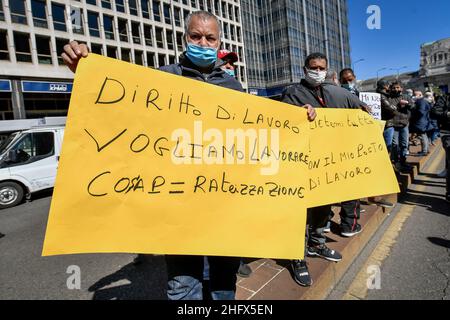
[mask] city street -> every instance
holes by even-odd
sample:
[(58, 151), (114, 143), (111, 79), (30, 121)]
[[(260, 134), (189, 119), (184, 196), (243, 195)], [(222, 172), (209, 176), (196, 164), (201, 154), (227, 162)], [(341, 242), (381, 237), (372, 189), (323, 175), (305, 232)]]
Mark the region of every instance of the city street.
[[(166, 277), (164, 260), (162, 256), (148, 256), (146, 263), (136, 266), (132, 264), (135, 254), (103, 254), (75, 255), (48, 257), (40, 257), (43, 243), (51, 197), (44, 194), (39, 198), (16, 207), (0, 211), (0, 231), (6, 235), (0, 239), (0, 299), (137, 299), (165, 299)], [(81, 273), (81, 289), (68, 289), (67, 281), (73, 272), (67, 273), (68, 266), (79, 266)]]

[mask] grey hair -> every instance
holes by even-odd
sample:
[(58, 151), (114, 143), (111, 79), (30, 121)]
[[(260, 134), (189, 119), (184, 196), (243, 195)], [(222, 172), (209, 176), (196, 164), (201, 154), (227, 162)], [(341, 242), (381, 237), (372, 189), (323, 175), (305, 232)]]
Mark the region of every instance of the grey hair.
[(195, 11), (191, 13), (187, 16), (185, 20), (184, 31), (184, 39), (188, 33), (188, 29), (192, 19), (194, 16), (199, 18), (205, 21), (206, 20), (214, 19), (216, 21), (219, 31), (219, 39), (221, 39), (222, 33), (222, 27), (220, 22), (216, 15), (206, 11), (200, 11)]

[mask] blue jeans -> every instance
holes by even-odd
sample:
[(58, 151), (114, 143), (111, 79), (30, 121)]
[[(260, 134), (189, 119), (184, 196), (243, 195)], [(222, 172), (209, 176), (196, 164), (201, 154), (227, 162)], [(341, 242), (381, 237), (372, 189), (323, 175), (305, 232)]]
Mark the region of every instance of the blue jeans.
[[(203, 288), (204, 268), (205, 262), (203, 256), (173, 256), (167, 255), (166, 260), (168, 275), (168, 287), (167, 294), (169, 300), (203, 300)], [(210, 295), (213, 300), (235, 300), (236, 282), (237, 279), (236, 274), (239, 268), (240, 258), (228, 257), (205, 257), (208, 259), (210, 287)]]
[(392, 150), (392, 144), (395, 130), (394, 127), (389, 127), (385, 129), (383, 134), (384, 138), (387, 148), (389, 154), (391, 154)]
[(409, 148), (409, 128), (407, 125), (406, 127), (400, 128), (394, 128), (394, 133), (392, 143), (392, 149), (391, 158), (394, 162), (398, 162), (405, 163)]

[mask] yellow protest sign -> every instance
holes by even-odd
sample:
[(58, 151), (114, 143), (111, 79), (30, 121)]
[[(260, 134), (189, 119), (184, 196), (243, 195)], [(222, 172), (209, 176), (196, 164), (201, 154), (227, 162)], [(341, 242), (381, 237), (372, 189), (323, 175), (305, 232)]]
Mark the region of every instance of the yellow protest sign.
[(400, 192), (397, 180), (390, 161), (380, 126), (385, 125), (368, 114), (360, 110), (336, 109), (317, 109), (317, 118), (310, 125), (310, 136), (309, 181), (307, 197), (308, 207), (311, 207), (368, 197), (396, 193)]
[(290, 259), (303, 257), (306, 207), (305, 197), (307, 178), (306, 154), (309, 130), (305, 109), (291, 106), (143, 67), (91, 54), (80, 61), (75, 79), (57, 178), (50, 211), (43, 251), (43, 255), (101, 252), (117, 252), (265, 257)]
[(396, 180), (386, 152), (382, 147), (383, 139), (378, 124), (370, 123), (362, 112), (355, 110), (318, 110), (318, 119), (308, 123), (305, 109), (96, 55), (92, 54), (80, 61), (75, 79), (57, 178), (50, 211), (42, 255), (113, 252), (234, 256), (291, 259), (303, 258), (306, 208), (341, 201), (396, 192)]

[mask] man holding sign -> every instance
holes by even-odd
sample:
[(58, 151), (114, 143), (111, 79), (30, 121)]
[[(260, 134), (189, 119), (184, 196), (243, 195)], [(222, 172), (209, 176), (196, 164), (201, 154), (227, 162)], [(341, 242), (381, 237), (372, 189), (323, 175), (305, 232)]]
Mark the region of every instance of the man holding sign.
[[(318, 53), (313, 53), (306, 58), (304, 69), (305, 77), (300, 84), (291, 87), (287, 89), (283, 96), (282, 101), (291, 104), (299, 106), (309, 105), (320, 108), (339, 108), (358, 109), (367, 107), (357, 97), (348, 91), (333, 84), (325, 82), (328, 68), (328, 59), (324, 54)], [(330, 249), (326, 245), (326, 238), (324, 231), (327, 224), (329, 215), (331, 211), (331, 205), (328, 205), (319, 207), (308, 209), (308, 225), (306, 237), (305, 253), (314, 256), (318, 256), (330, 261), (337, 262), (343, 258), (340, 253)], [(305, 260), (295, 260), (292, 264), (295, 281), (302, 286), (310, 286), (312, 282)], [(354, 229), (346, 232), (354, 232), (358, 226), (356, 222), (353, 226), (349, 226)]]
[[(242, 87), (238, 81), (221, 69), (223, 62), (217, 59), (217, 52), (221, 45), (221, 29), (219, 20), (213, 14), (203, 11), (193, 13), (186, 18), (185, 29), (185, 41), (188, 48), (181, 58), (179, 63), (162, 67), (159, 70), (226, 88), (242, 91)], [(187, 300), (202, 299), (202, 284), (204, 260), (203, 256), (176, 256), (166, 255), (168, 274), (168, 298), (172, 300)], [(211, 298), (218, 300), (225, 300), (234, 299), (236, 286), (236, 275), (239, 265), (239, 257), (208, 257), (210, 268), (210, 280)], [(88, 56), (88, 48), (83, 44), (73, 41), (64, 47), (63, 60), (74, 73), (80, 59)], [(307, 107), (308, 120), (314, 120), (315, 112), (312, 106)]]

